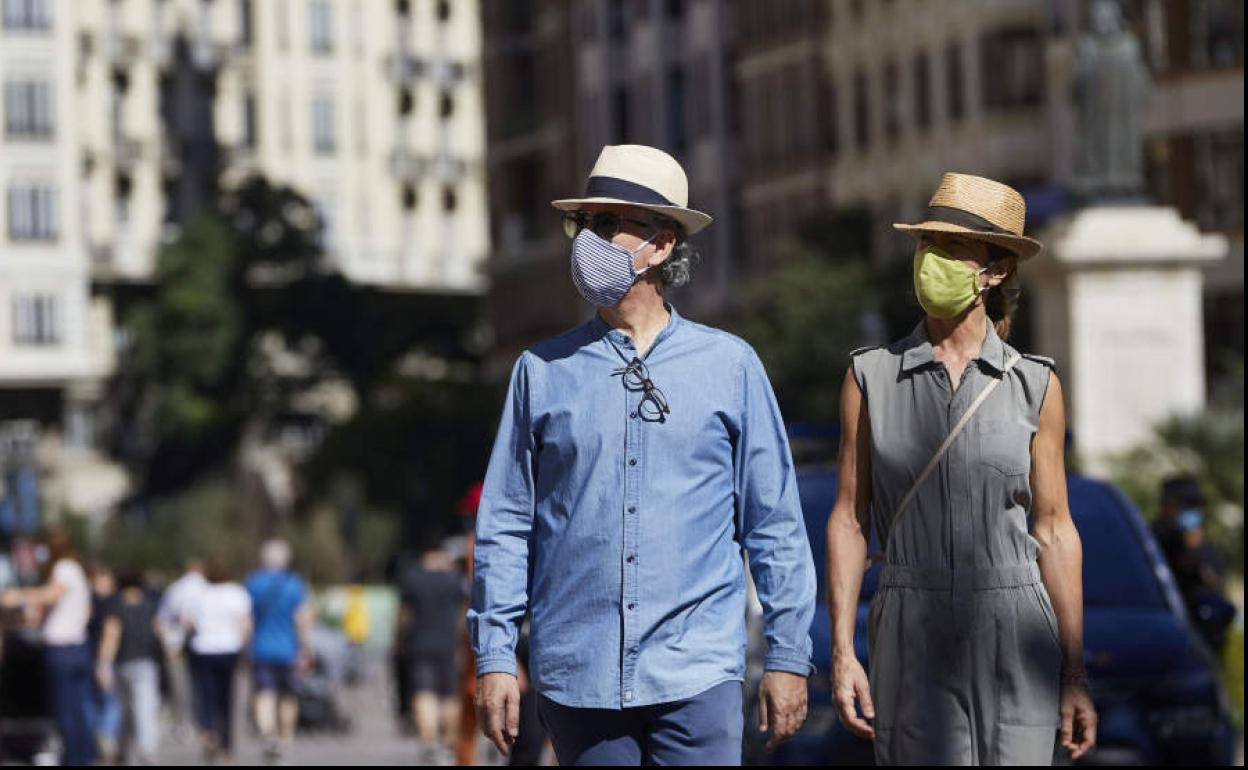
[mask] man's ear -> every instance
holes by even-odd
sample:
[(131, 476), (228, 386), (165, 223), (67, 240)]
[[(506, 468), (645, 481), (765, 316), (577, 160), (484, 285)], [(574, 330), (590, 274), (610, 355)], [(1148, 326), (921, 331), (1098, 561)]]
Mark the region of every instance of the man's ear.
[(650, 267), (654, 267), (666, 261), (672, 254), (677, 243), (675, 235), (671, 230), (662, 230), (657, 234), (652, 242), (654, 246), (654, 250), (647, 262)]

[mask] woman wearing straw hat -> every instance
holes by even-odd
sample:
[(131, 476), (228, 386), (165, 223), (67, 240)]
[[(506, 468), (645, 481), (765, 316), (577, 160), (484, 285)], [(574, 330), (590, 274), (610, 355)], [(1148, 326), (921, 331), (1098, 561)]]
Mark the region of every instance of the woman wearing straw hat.
[[(1020, 354), (1005, 342), (1016, 302), (1018, 264), (1037, 254), (1041, 244), (1023, 235), (1025, 209), (1022, 197), (1008, 186), (981, 177), (946, 173), (921, 224), (895, 226), (917, 238), (913, 273), (916, 294), (927, 315), (907, 337), (886, 347), (854, 351), (843, 389), (839, 494), (828, 523), (828, 574), (833, 643), (833, 685), (841, 720), (856, 734), (873, 739), (880, 764), (1051, 764), (1056, 740), (1077, 759), (1095, 744), (1096, 715), (1089, 695), (1082, 655), (1081, 543), (1067, 506), (1063, 453), (1064, 409), (1060, 384), (1050, 359)], [(880, 584), (869, 613), (870, 682), (853, 650), (855, 613), (867, 555), (870, 510), (885, 547)]]
[(687, 207), (687, 177), (675, 159), (653, 147), (626, 145), (604, 147), (581, 198), (555, 201), (571, 240), (571, 274), (577, 290), (598, 311), (583, 325), (525, 350), (513, 370), (509, 395), (484, 484), (476, 526), (473, 602), (468, 617), (477, 671), (477, 700), (483, 732), (504, 752), (513, 743), (519, 721), (515, 647), (520, 620), (531, 613), (528, 674), (539, 695), (539, 711), (561, 764), (740, 764), (742, 748), (746, 581), (740, 552), (746, 552), (762, 606), (768, 650), (759, 695), (760, 726), (773, 744), (792, 735), (804, 720), (816, 584), (783, 420), (759, 358), (744, 340), (681, 318), (663, 293), (689, 280), (687, 236), (710, 224), (710, 217)]

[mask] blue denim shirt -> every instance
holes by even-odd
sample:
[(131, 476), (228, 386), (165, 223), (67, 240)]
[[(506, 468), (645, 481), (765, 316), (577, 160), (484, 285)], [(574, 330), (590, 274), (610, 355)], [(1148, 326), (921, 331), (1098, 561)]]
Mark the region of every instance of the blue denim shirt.
[(809, 675), (816, 580), (784, 425), (763, 366), (750, 346), (735, 336), (682, 319), (672, 308), (670, 320), (644, 357), (652, 382), (664, 393), (671, 411), (661, 423), (638, 413), (643, 392), (628, 390), (614, 372), (636, 356), (631, 340), (598, 318), (523, 352), (513, 369), (509, 393), (487, 473), (477, 518), (473, 597), (467, 620), (478, 673), (515, 672), (517, 629), (527, 610), (531, 613), (529, 675), (540, 693), (563, 706), (613, 709), (683, 700), (725, 681), (744, 678), (746, 587), (743, 548), (764, 610), (767, 669)]

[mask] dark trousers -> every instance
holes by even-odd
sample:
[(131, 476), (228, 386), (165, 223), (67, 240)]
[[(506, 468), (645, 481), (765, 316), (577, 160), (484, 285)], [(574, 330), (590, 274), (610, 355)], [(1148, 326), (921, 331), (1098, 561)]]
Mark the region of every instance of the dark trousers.
[(196, 698), (196, 716), (201, 729), (216, 736), (222, 749), (229, 751), (232, 745), (232, 721), (234, 677), (238, 653), (224, 654), (194, 654), (191, 659), (191, 666)]
[(743, 733), (742, 682), (729, 680), (691, 698), (677, 702), (624, 709), (589, 709), (566, 707), (544, 697), (540, 698), (539, 711), (561, 765), (740, 765)]
[(87, 644), (62, 646), (47, 646), (45, 654), (45, 668), (56, 721), (64, 747), (63, 764), (75, 766), (91, 765), (95, 758), (95, 742), (90, 719), (90, 704), (95, 695), (94, 688), (92, 656)]

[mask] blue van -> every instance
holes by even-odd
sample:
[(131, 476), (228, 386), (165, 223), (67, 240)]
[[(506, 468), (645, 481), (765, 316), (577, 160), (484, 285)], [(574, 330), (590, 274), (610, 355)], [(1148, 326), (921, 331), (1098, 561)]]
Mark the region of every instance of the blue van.
[[(1131, 502), (1111, 484), (1075, 475), (1068, 475), (1069, 506), (1082, 539), (1084, 558), (1085, 656), (1099, 718), (1098, 746), (1080, 764), (1232, 764), (1236, 742), (1228, 700), (1220, 682), (1216, 660), (1191, 624), (1170, 571), (1147, 525)], [(746, 762), (785, 765), (872, 765), (872, 744), (850, 734), (840, 723), (830, 693), (830, 633), (824, 582), (826, 520), (836, 498), (836, 471), (826, 467), (807, 467), (798, 472), (800, 496), (819, 580), (818, 606), (811, 631), (817, 672), (810, 678), (810, 715), (799, 733), (768, 756), (761, 748), (761, 736), (756, 734), (756, 697), (748, 698)], [(866, 573), (859, 605), (854, 648), (867, 667), (867, 607), (877, 587), (878, 566)], [(759, 665), (750, 665), (753, 693)], [(751, 640), (752, 654), (760, 647), (756, 638)]]

